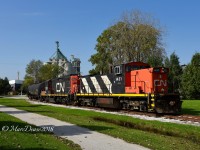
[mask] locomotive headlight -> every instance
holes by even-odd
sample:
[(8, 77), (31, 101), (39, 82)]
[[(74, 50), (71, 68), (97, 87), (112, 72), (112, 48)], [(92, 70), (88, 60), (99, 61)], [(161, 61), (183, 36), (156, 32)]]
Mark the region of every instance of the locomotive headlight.
[(175, 101), (170, 101), (170, 103), (168, 103), (172, 106), (175, 105)]

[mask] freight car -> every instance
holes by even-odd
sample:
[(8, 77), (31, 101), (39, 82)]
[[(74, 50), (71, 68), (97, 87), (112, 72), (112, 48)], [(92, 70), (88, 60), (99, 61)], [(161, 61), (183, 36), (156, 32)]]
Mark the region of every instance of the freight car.
[(32, 85), (29, 88), (28, 97), (48, 101), (52, 99), (56, 102), (64, 102), (68, 104), (73, 104), (75, 103), (79, 105), (94, 106), (112, 108), (134, 110), (150, 112), (163, 113), (179, 113), (181, 110), (181, 106), (182, 102), (178, 93), (168, 93), (168, 88), (167, 77), (169, 70), (168, 68), (160, 67), (156, 67), (152, 68), (148, 64), (140, 62), (130, 62), (128, 63), (114, 66), (109, 74), (104, 75), (84, 76), (74, 75), (70, 75), (63, 77), (49, 80), (42, 83), (36, 86)]

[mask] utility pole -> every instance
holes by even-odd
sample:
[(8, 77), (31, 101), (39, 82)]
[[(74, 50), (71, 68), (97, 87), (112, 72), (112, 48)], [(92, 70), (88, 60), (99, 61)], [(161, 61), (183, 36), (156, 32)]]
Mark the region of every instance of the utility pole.
[(17, 80), (19, 80), (19, 74), (20, 72), (18, 70), (17, 75)]

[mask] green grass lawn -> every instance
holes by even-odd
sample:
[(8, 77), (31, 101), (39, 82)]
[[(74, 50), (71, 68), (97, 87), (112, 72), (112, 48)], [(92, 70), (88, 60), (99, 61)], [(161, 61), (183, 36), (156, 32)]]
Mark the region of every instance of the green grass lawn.
[[(25, 149), (52, 150), (62, 149), (63, 150), (73, 150), (71, 149), (77, 150), (81, 149), (79, 145), (75, 144), (70, 141), (63, 139), (61, 139), (55, 136), (50, 132), (39, 132), (33, 131), (33, 130), (37, 129), (37, 127), (26, 123), (12, 116), (0, 112), (0, 149), (3, 150), (10, 150)], [(30, 129), (32, 129), (31, 133)], [(24, 131), (21, 130), (23, 129)]]
[(200, 100), (183, 100), (182, 109), (182, 113), (185, 114), (196, 115), (200, 115)]
[(138, 119), (126, 116), (115, 115), (82, 110), (70, 109), (58, 107), (49, 106), (41, 105), (34, 105), (29, 103), (24, 100), (11, 99), (5, 98), (0, 98), (0, 104), (17, 108), (44, 115), (59, 119), (60, 120), (68, 122), (100, 132), (106, 134), (122, 139), (128, 142), (139, 144), (152, 149), (164, 150), (175, 149), (187, 150), (190, 149), (200, 149), (200, 127), (198, 127), (187, 125), (183, 125), (171, 123), (166, 123), (155, 121), (150, 121)]

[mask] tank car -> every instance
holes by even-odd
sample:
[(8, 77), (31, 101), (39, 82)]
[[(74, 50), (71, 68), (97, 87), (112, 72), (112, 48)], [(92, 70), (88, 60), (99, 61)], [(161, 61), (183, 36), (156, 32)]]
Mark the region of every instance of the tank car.
[(39, 100), (41, 97), (41, 92), (44, 88), (45, 87), (45, 83), (44, 82), (42, 83), (35, 84), (28, 86), (28, 95), (29, 99), (34, 99)]

